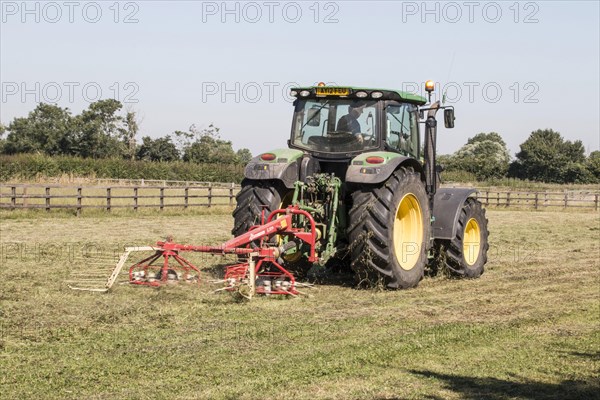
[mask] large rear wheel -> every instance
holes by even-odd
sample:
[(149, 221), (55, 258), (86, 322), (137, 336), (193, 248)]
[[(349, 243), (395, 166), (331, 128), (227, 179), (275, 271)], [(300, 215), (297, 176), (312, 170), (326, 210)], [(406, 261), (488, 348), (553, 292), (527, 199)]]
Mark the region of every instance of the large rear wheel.
[[(280, 181), (265, 181), (245, 179), (242, 183), (242, 188), (236, 197), (237, 205), (233, 213), (234, 221), (233, 235), (238, 236), (247, 232), (252, 226), (261, 224), (261, 220), (263, 209), (265, 220), (273, 210), (287, 207), (292, 203), (294, 190), (286, 188)], [(281, 256), (287, 269), (301, 277), (305, 274), (312, 265), (306, 259), (300, 251), (296, 251), (287, 253)], [(273, 239), (273, 244), (283, 245), (283, 237), (277, 236)]]
[(401, 168), (396, 171), (382, 184), (375, 186), (366, 186), (352, 193), (353, 204), (350, 211), (348, 231), (352, 258), (351, 265), (357, 276), (359, 283), (371, 285), (382, 283), (388, 288), (394, 289), (415, 287), (423, 277), (430, 240), (430, 214), (428, 198), (419, 174), (411, 168)]
[(242, 183), (241, 191), (236, 196), (237, 205), (233, 212), (234, 222), (234, 226), (231, 233), (236, 237), (248, 231), (250, 227), (261, 223), (261, 216), (264, 210), (265, 219), (274, 210), (279, 209), (282, 205), (282, 200), (286, 198), (290, 191), (282, 183), (277, 181), (255, 180), (245, 179)]
[(453, 276), (464, 278), (478, 278), (484, 271), (484, 266), (487, 261), (487, 252), (489, 248), (488, 240), (487, 219), (485, 215), (485, 210), (480, 202), (473, 198), (468, 198), (465, 202), (461, 210), (456, 229), (456, 237), (452, 240), (436, 241), (435, 246), (437, 255), (442, 262), (446, 270)]

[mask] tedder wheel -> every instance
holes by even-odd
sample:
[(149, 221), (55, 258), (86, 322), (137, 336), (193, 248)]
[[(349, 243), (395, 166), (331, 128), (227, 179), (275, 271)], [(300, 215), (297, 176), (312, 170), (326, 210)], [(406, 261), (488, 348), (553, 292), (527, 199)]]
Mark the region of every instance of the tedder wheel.
[(477, 278), (484, 272), (484, 266), (487, 261), (487, 252), (489, 247), (488, 240), (487, 219), (485, 215), (485, 210), (480, 202), (473, 198), (468, 198), (463, 205), (457, 224), (456, 235), (453, 240), (436, 241), (435, 245), (437, 256), (442, 260), (447, 271), (456, 277)]
[(419, 174), (409, 167), (397, 170), (382, 184), (375, 186), (366, 186), (358, 189), (352, 193), (353, 206), (350, 211), (348, 230), (352, 260), (351, 266), (355, 272), (360, 284), (374, 285), (381, 282), (391, 289), (415, 287), (423, 277), (430, 240), (430, 212), (428, 198)]

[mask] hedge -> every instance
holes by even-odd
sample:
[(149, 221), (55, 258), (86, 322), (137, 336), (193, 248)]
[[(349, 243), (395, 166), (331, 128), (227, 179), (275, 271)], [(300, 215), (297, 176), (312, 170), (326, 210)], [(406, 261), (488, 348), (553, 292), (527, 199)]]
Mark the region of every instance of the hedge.
[(12, 180), (32, 180), (46, 177), (51, 178), (67, 175), (79, 177), (123, 179), (148, 179), (216, 182), (240, 182), (243, 177), (243, 166), (231, 164), (198, 164), (180, 161), (168, 162), (133, 161), (116, 158), (110, 159), (97, 159), (62, 156), (51, 156), (31, 154), (20, 154), (18, 155), (0, 155), (0, 181), (5, 182)]

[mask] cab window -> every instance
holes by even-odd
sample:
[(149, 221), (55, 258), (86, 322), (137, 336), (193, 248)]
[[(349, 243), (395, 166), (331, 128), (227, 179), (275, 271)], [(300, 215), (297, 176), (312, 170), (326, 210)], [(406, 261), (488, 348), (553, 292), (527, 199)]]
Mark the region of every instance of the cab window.
[(405, 104), (394, 102), (389, 102), (386, 107), (386, 129), (385, 136), (388, 146), (406, 155), (417, 157), (419, 156), (419, 145), (418, 122), (416, 118), (416, 106), (409, 104)]

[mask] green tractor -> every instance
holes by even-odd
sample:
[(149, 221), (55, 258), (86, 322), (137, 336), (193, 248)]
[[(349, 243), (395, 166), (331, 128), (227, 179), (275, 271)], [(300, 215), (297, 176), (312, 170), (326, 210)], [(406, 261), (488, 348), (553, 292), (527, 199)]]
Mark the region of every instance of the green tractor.
[[(272, 211), (294, 205), (310, 212), (318, 226), (317, 248), (319, 259), (318, 264), (323, 266), (335, 259), (338, 264), (352, 269), (359, 282), (382, 283), (388, 288), (395, 289), (415, 287), (423, 277), (428, 264), (440, 266), (457, 277), (477, 278), (482, 274), (487, 260), (488, 240), (487, 220), (481, 204), (474, 196), (476, 190), (465, 188), (440, 188), (436, 154), (437, 111), (443, 109), (445, 128), (454, 128), (454, 108), (441, 106), (438, 101), (430, 105), (424, 97), (400, 91), (351, 87), (331, 87), (320, 85), (292, 89), (294, 112), (288, 148), (268, 151), (252, 159), (245, 169), (242, 185), (233, 214), (235, 222), (232, 232), (237, 237), (257, 226)], [(276, 236), (270, 240), (282, 245), (283, 252), (279, 260), (288, 269), (300, 274), (314, 266), (305, 243), (283, 243), (288, 239)], [(297, 215), (294, 222), (299, 227), (307, 221)], [(425, 90), (431, 95), (434, 83), (428, 80)], [(422, 151), (421, 142), (422, 131), (424, 138)]]

